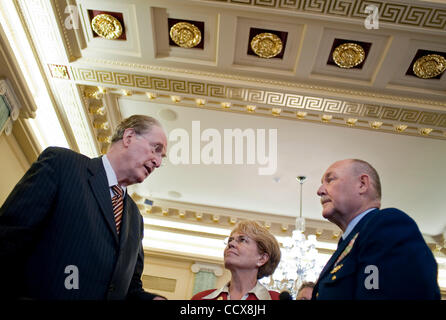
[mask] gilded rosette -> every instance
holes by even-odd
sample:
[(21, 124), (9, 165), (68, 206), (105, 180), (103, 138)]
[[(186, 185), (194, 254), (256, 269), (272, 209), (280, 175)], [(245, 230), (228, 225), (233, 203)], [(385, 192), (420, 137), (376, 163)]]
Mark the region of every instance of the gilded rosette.
[(417, 59), (413, 66), (413, 73), (420, 78), (426, 79), (435, 77), (439, 75), (446, 70), (446, 59), (442, 56), (435, 54), (429, 54)]
[(283, 47), (281, 39), (277, 35), (270, 33), (260, 33), (252, 39), (250, 44), (252, 49), (255, 54), (262, 58), (271, 58), (277, 56), (281, 52)]
[(170, 30), (170, 38), (179, 46), (183, 48), (192, 48), (198, 45), (201, 41), (201, 32), (198, 27), (190, 23), (186, 22), (179, 22), (172, 26)]
[(338, 46), (334, 51), (332, 55), (334, 61), (339, 67), (344, 68), (351, 68), (363, 62), (365, 58), (365, 52), (363, 48), (359, 45), (354, 43), (345, 43)]
[(96, 34), (103, 38), (111, 40), (118, 39), (121, 35), (123, 30), (121, 24), (118, 19), (110, 15), (106, 14), (99, 14), (92, 19), (91, 24), (92, 28)]

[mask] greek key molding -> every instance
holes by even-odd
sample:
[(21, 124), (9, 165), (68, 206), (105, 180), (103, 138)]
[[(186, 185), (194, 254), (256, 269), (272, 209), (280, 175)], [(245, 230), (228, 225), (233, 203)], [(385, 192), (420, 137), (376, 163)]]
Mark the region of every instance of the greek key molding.
[[(88, 64), (103, 64), (126, 69), (131, 69), (143, 72), (159, 72), (177, 74), (181, 74), (204, 77), (208, 78), (243, 81), (248, 83), (259, 84), (284, 88), (318, 91), (328, 93), (347, 95), (370, 99), (385, 99), (394, 102), (404, 104), (410, 103), (408, 104), (424, 105), (436, 107), (442, 107), (446, 108), (446, 101), (431, 100), (423, 99), (409, 98), (409, 97), (375, 93), (366, 91), (342, 89), (317, 85), (309, 85), (302, 83), (290, 82), (235, 76), (227, 74), (214, 73), (182, 69), (146, 65), (107, 60), (99, 59), (83, 58), (83, 61)], [(83, 68), (75, 68), (79, 69)], [(84, 69), (88, 70), (92, 69)]]
[(371, 1), (363, 0), (202, 0), (236, 5), (243, 5), (261, 8), (269, 8), (277, 10), (284, 10), (293, 12), (323, 15), (333, 17), (349, 18), (363, 21), (368, 15), (364, 9), (369, 5), (373, 5), (378, 8), (380, 22), (409, 27), (420, 28), (425, 28), (439, 30), (446, 30), (446, 9), (437, 8), (423, 3), (418, 5), (408, 4), (397, 2), (375, 0)]
[[(359, 103), (335, 99), (310, 96), (288, 92), (203, 82), (196, 80), (192, 81), (165, 77), (126, 73), (120, 72), (71, 67), (72, 74), (75, 81), (89, 82), (95, 85), (133, 88), (166, 96), (175, 94), (191, 100), (198, 98), (219, 103), (229, 102), (240, 105), (238, 108), (230, 107), (231, 111), (241, 111), (240, 106), (255, 105), (259, 108), (252, 114), (260, 114), (264, 110), (263, 114), (271, 116), (291, 117), (309, 121), (321, 121), (328, 124), (341, 124), (346, 126), (373, 130), (380, 129), (381, 131), (402, 134), (420, 135), (431, 138), (446, 139), (446, 112), (438, 112), (427, 110)], [(404, 129), (393, 128), (399, 125), (404, 125)]]

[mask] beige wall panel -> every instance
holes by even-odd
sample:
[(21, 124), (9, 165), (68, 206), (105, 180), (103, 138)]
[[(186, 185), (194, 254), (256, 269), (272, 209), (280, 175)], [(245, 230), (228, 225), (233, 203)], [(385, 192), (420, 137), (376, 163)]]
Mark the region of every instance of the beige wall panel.
[[(143, 276), (143, 280), (148, 279), (149, 281), (144, 283), (144, 289), (150, 292), (159, 294), (170, 300), (188, 300), (191, 298), (193, 287), (194, 274), (191, 270), (192, 261), (177, 260), (174, 258), (161, 258), (147, 255), (146, 252)], [(173, 280), (175, 280), (175, 284), (173, 287)], [(148, 275), (151, 278), (147, 278)]]

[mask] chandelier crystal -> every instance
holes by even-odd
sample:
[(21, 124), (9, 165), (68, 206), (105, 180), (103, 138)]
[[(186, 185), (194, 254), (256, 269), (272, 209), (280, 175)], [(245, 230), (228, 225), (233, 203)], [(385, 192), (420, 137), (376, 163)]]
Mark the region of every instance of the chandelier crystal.
[(275, 290), (280, 292), (284, 291), (288, 291), (295, 300), (299, 288), (304, 281), (315, 281), (320, 271), (320, 267), (316, 265), (316, 260), (318, 252), (316, 248), (316, 235), (310, 235), (306, 238), (304, 233), (305, 229), (305, 220), (302, 216), (302, 185), (307, 178), (304, 176), (299, 176), (295, 179), (300, 183), (300, 213), (295, 222), (295, 228), (292, 232), (292, 236), (285, 238), (283, 242), (282, 257), (280, 262), (273, 275), (268, 278), (263, 278), (260, 282), (271, 290)]

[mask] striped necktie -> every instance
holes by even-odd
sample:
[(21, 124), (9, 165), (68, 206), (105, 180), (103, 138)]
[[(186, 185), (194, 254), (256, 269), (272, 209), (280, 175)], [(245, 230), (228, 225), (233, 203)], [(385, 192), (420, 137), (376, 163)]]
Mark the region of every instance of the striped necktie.
[(119, 235), (121, 222), (122, 221), (123, 205), (123, 191), (119, 185), (113, 185), (112, 188), (114, 195), (112, 198), (112, 203), (115, 221), (116, 225), (117, 232)]

